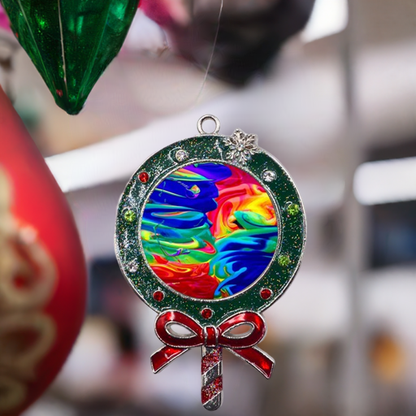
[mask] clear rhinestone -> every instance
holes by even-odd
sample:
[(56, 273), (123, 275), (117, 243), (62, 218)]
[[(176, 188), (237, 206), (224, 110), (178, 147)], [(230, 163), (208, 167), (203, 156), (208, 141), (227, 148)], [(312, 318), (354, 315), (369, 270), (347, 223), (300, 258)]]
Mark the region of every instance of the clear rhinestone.
[(266, 182), (271, 182), (276, 179), (277, 176), (275, 172), (270, 170), (266, 170), (268, 171), (263, 172), (263, 180)]
[(127, 264), (127, 268), (129, 272), (133, 273), (137, 272), (138, 268), (138, 264), (136, 260), (133, 260), (128, 263)]
[(175, 153), (175, 157), (177, 161), (181, 162), (187, 159), (189, 156), (188, 152), (182, 149), (180, 149)]

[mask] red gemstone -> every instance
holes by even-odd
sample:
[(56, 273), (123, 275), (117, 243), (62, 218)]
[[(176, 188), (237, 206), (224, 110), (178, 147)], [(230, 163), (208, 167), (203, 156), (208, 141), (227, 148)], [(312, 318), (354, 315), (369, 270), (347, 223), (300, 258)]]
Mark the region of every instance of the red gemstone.
[(212, 317), (213, 313), (211, 309), (207, 308), (206, 308), (201, 311), (201, 314), (204, 319), (208, 319)]
[(149, 178), (149, 174), (146, 172), (141, 172), (138, 176), (140, 181), (143, 183), (144, 183), (148, 182)]
[(163, 300), (164, 297), (164, 293), (161, 291), (157, 291), (155, 292), (154, 292), (153, 296), (155, 300), (159, 302)]
[(270, 289), (266, 288), (265, 288), (261, 290), (260, 295), (262, 299), (266, 300), (270, 298), (272, 294), (272, 291)]
[(57, 88), (56, 92), (59, 97), (62, 97), (63, 95), (63, 91), (58, 89)]

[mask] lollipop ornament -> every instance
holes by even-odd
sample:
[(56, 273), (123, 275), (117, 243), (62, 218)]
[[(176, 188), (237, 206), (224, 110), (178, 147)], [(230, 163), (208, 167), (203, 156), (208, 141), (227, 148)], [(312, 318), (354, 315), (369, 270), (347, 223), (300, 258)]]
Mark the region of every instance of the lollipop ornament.
[[(201, 347), (202, 405), (210, 411), (221, 407), (223, 391), (222, 351), (224, 347), (252, 366), (267, 378), (272, 375), (274, 360), (256, 345), (266, 336), (266, 323), (260, 313), (273, 304), (287, 288), (297, 272), (305, 244), (306, 230), (303, 206), (295, 185), (283, 167), (257, 144), (257, 136), (238, 129), (230, 136), (219, 135), (220, 121), (212, 115), (205, 115), (197, 123), (199, 135), (173, 144), (161, 150), (142, 164), (127, 184), (118, 206), (115, 241), (117, 259), (128, 282), (146, 304), (159, 313), (155, 325), (156, 334), (164, 346), (152, 355), (151, 364), (155, 374), (191, 348)], [(214, 121), (215, 128), (211, 134), (202, 129), (206, 120)], [(177, 325), (186, 330), (186, 334), (174, 332)]]

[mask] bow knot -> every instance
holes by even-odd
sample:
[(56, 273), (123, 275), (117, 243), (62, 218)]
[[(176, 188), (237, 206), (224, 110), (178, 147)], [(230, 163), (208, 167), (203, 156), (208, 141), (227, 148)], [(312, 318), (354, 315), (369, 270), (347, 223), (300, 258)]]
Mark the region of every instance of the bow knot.
[[(213, 347), (219, 346), (227, 348), (236, 355), (245, 360), (263, 374), (266, 378), (270, 378), (274, 362), (267, 354), (255, 346), (263, 339), (266, 333), (266, 328), (264, 320), (260, 314), (251, 311), (238, 313), (228, 318), (217, 327), (212, 325), (202, 326), (192, 318), (179, 311), (166, 311), (158, 316), (155, 327), (156, 333), (159, 338), (166, 346), (153, 354), (151, 360), (154, 372), (157, 372), (174, 359), (180, 356), (191, 348), (200, 346)], [(252, 330), (240, 336), (233, 336), (230, 332), (232, 329), (241, 325), (250, 325)], [(173, 324), (177, 324), (189, 330), (191, 334), (185, 336), (174, 333), (169, 329)]]
[(219, 333), (218, 329), (214, 326), (207, 326), (203, 328), (204, 332), (204, 345), (208, 347), (216, 347), (218, 344), (218, 339)]

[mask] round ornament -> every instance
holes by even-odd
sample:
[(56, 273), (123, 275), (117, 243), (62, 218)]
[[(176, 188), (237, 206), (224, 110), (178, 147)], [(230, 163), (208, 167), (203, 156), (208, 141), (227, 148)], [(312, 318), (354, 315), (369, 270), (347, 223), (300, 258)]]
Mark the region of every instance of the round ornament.
[(5, 416), (17, 416), (41, 396), (55, 378), (68, 356), (77, 337), (84, 319), (87, 293), (87, 277), (82, 247), (70, 209), (63, 194), (8, 98), (0, 87), (0, 303), (0, 415)]
[[(159, 313), (156, 323), (156, 334), (165, 346), (150, 358), (155, 373), (192, 347), (202, 346), (202, 402), (207, 409), (215, 410), (222, 404), (222, 348), (226, 348), (256, 368), (268, 379), (271, 375), (274, 360), (255, 346), (265, 337), (266, 326), (261, 313), (281, 296), (297, 272), (304, 248), (306, 232), (304, 211), (300, 197), (292, 180), (279, 162), (257, 145), (257, 136), (236, 129), (231, 136), (219, 135), (219, 120), (209, 114), (198, 121), (199, 136), (186, 139), (164, 148), (144, 162), (129, 181), (119, 203), (115, 234), (116, 254), (121, 268), (126, 278), (135, 291), (147, 305)], [(202, 123), (209, 119), (217, 123), (213, 133), (205, 133)], [(178, 324), (189, 330), (189, 335), (179, 335), (173, 331), (172, 324)], [(250, 331), (235, 336), (231, 330), (241, 325), (248, 325)]]

